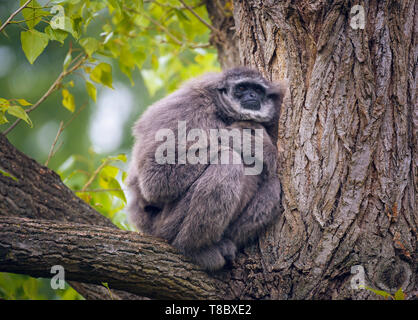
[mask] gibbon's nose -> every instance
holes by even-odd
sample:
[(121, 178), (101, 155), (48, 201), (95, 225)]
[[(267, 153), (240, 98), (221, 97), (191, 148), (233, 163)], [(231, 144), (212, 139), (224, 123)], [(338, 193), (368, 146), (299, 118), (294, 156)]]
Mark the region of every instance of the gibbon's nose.
[(256, 98), (257, 96), (255, 92), (250, 92), (249, 94), (251, 98)]

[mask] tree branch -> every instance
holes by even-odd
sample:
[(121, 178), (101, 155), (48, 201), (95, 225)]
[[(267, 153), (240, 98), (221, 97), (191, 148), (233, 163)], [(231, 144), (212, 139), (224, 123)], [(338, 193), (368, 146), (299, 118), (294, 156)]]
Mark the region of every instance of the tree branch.
[(196, 266), (189, 262), (172, 247), (164, 242), (138, 233), (88, 225), (61, 223), (52, 223), (48, 221), (11, 217), (0, 217), (0, 271), (26, 274), (36, 277), (51, 277), (50, 269), (54, 265), (62, 265), (65, 270), (65, 279), (87, 283), (98, 284), (106, 281), (111, 289), (118, 289), (156, 299), (212, 299), (221, 297), (225, 284), (210, 277)]
[(0, 32), (4, 31), (3, 30), (19, 12), (25, 8), (32, 0), (28, 0), (11, 15), (10, 16), (0, 28)]

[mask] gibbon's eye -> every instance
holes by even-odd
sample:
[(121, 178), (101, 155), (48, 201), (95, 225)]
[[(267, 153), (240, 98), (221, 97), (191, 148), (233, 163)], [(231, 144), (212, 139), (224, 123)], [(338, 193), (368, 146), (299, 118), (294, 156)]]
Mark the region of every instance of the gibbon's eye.
[(237, 88), (237, 89), (239, 92), (243, 92), (245, 90), (245, 86), (243, 85), (239, 85)]
[(265, 92), (264, 88), (260, 87), (261, 86), (257, 86), (255, 87), (255, 91), (259, 96), (260, 94), (260, 96), (265, 94)]

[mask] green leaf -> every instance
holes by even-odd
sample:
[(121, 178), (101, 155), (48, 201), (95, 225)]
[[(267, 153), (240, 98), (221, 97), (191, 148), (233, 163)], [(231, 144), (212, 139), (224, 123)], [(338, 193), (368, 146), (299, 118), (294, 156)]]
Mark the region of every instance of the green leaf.
[(75, 110), (75, 106), (74, 97), (67, 89), (63, 89), (62, 92), (63, 99), (62, 102), (63, 106), (69, 110), (69, 111), (74, 112)]
[(33, 126), (32, 122), (26, 112), (22, 107), (15, 105), (13, 105), (8, 107), (7, 112), (12, 115), (27, 122), (30, 126), (31, 127)]
[(79, 41), (81, 46), (84, 48), (86, 53), (90, 56), (96, 51), (100, 48), (100, 43), (97, 39), (90, 37), (86, 37), (88, 38), (84, 38)]
[(158, 58), (154, 53), (151, 57), (151, 65), (153, 69), (154, 70), (158, 70), (159, 64)]
[[(33, 0), (29, 3), (28, 7), (30, 7), (31, 8), (26, 8), (22, 10), (22, 14), (25, 20), (25, 22), (29, 29), (33, 29), (41, 20), (43, 16), (48, 16), (49, 14), (50, 13), (41, 9), (42, 6), (35, 0)], [(20, 0), (20, 5), (22, 5), (27, 2), (25, 0)]]
[(16, 100), (20, 105), (25, 106), (29, 106), (33, 104), (31, 103), (30, 103), (24, 99), (16, 99)]
[(178, 9), (174, 9), (174, 10), (176, 14), (176, 15), (180, 21), (185, 21), (190, 22), (190, 20), (182, 11)]
[(87, 81), (86, 82), (86, 86), (87, 92), (91, 99), (95, 102), (96, 102), (97, 92), (97, 90), (95, 86), (91, 82)]
[(392, 298), (393, 298), (391, 294), (385, 291), (381, 290), (377, 290), (369, 287), (365, 287), (366, 289), (371, 291), (377, 295), (384, 297), (385, 299)]
[(100, 173), (100, 177), (106, 180), (108, 178), (115, 178), (119, 171), (119, 168), (112, 166), (108, 165), (103, 168)]
[(126, 155), (124, 154), (120, 154), (116, 156), (107, 157), (104, 161), (108, 160), (115, 161), (121, 161), (126, 163), (127, 159)]
[(122, 161), (126, 163), (127, 161), (127, 156), (124, 154), (119, 154), (117, 157), (116, 155), (116, 159)]
[(115, 178), (119, 172), (119, 168), (112, 166), (108, 165), (103, 168), (100, 173), (100, 178), (99, 182), (100, 186), (106, 189), (114, 189), (111, 191), (109, 191), (112, 195), (117, 197), (126, 203), (126, 198), (124, 193), (119, 183)]
[(0, 174), (2, 174), (2, 175), (10, 178), (17, 182), (18, 180), (18, 179), (9, 173), (0, 169)]
[(6, 111), (8, 108), (10, 104), (11, 103), (7, 100), (3, 98), (0, 98), (0, 110), (2, 111)]
[(92, 71), (90, 75), (90, 77), (94, 82), (102, 84), (107, 86), (113, 89), (112, 82), (112, 68), (110, 64), (102, 62), (103, 63), (98, 64)]
[(112, 178), (109, 182), (108, 185), (109, 189), (121, 189), (119, 190), (112, 190), (111, 193), (114, 197), (115, 196), (120, 199), (126, 204), (127, 202), (125, 195), (119, 183), (116, 179)]
[(405, 300), (405, 294), (403, 292), (402, 288), (399, 288), (397, 292), (394, 295), (394, 299), (397, 300)]
[(133, 87), (134, 83), (134, 82), (132, 78), (132, 71), (134, 70), (135, 66), (135, 60), (134, 56), (127, 47), (126, 45), (120, 52), (119, 62), (119, 66), (121, 70), (124, 74), (128, 76)]
[(146, 60), (147, 57), (144, 51), (142, 50), (139, 50), (135, 51), (133, 55), (134, 55), (135, 63), (138, 69), (141, 69), (143, 65)]
[(8, 123), (8, 121), (3, 111), (2, 113), (1, 111), (0, 116), (0, 125), (7, 123)]
[(99, 183), (103, 188), (108, 189), (112, 189), (109, 193), (114, 196), (120, 199), (124, 202), (126, 203), (127, 201), (124, 193), (119, 183), (115, 178), (109, 177), (101, 177)]
[(22, 48), (29, 62), (32, 64), (37, 58), (44, 50), (48, 44), (49, 38), (47, 35), (36, 30), (33, 29), (28, 31), (21, 31), (21, 40)]
[(106, 289), (107, 287), (107, 289), (112, 300), (113, 300), (113, 296), (111, 291), (109, 287), (107, 282), (102, 282), (102, 284)]
[(53, 29), (49, 24), (44, 30), (45, 34), (47, 34), (50, 40), (57, 41), (63, 44), (65, 39), (67, 38), (68, 34), (67, 32), (59, 29)]
[(76, 193), (79, 198), (80, 198), (88, 204), (90, 204), (92, 196), (87, 193)]
[[(79, 35), (77, 31), (75, 30), (74, 25), (74, 20), (67, 16), (63, 16), (65, 17), (60, 17), (56, 20), (54, 20), (51, 24), (51, 28), (55, 30), (60, 30), (65, 31), (69, 33), (76, 39), (80, 36)], [(63, 19), (63, 22), (59, 20)]]

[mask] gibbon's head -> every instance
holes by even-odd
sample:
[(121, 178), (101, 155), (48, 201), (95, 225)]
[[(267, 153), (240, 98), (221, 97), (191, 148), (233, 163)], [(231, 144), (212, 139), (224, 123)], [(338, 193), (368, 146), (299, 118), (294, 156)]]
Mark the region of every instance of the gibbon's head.
[(268, 123), (274, 120), (277, 121), (280, 113), (280, 108), (285, 92), (284, 86), (279, 85), (275, 85), (263, 78), (259, 72), (251, 69), (241, 67), (228, 70), (223, 73), (223, 77), (216, 89), (219, 97), (218, 111), (224, 116), (233, 120), (242, 121), (250, 120), (261, 123)]

